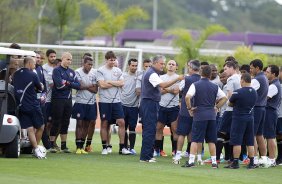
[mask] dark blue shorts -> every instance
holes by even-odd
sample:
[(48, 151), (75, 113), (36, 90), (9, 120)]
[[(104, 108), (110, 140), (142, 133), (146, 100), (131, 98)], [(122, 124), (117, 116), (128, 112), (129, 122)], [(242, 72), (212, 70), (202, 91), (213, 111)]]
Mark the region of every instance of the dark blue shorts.
[(263, 107), (255, 106), (253, 111), (254, 115), (254, 133), (255, 137), (257, 135), (263, 135), (263, 127), (265, 119), (265, 107)]
[(263, 127), (264, 127), (263, 132), (264, 137), (267, 139), (272, 139), (276, 138), (276, 128), (278, 116), (277, 111), (275, 109), (266, 107), (265, 110), (266, 110), (265, 117), (265, 121)]
[(124, 114), (122, 106), (120, 102), (118, 103), (103, 103), (99, 102), (99, 107), (100, 117), (102, 121), (105, 120), (107, 120), (109, 123), (111, 120), (122, 119), (124, 118)]
[(138, 107), (131, 107), (121, 106), (123, 107), (124, 117), (125, 122), (126, 126), (126, 128), (128, 124), (129, 128), (133, 128), (135, 129), (137, 124), (138, 118), (138, 114), (139, 110)]
[(25, 128), (33, 127), (37, 129), (41, 127), (43, 125), (44, 121), (42, 112), (40, 107), (39, 107), (29, 111), (19, 111), (19, 118), (20, 124), (22, 129), (27, 129)]
[(216, 121), (217, 120), (207, 120), (205, 121), (193, 121), (192, 128), (192, 142), (201, 143), (205, 142), (204, 141), (205, 139), (206, 143), (216, 143), (217, 139)]
[(47, 122), (51, 122), (52, 120), (52, 113), (50, 112), (52, 112), (51, 108), (52, 110), (51, 102), (47, 102), (46, 104), (45, 102), (45, 110), (46, 116), (45, 114), (46, 120)]
[(168, 126), (170, 126), (173, 121), (174, 123), (177, 119), (179, 111), (179, 106), (174, 107), (170, 108), (168, 108), (160, 106), (160, 108), (158, 114), (158, 122), (159, 122)]
[(97, 105), (96, 103), (92, 104), (87, 104), (75, 103), (72, 109), (72, 118), (79, 120), (85, 120), (87, 121), (96, 120), (97, 116)]
[(222, 116), (220, 125), (219, 132), (229, 133), (227, 134), (231, 133), (230, 132), (232, 121), (232, 115), (233, 111), (226, 111), (222, 114), (224, 115)]
[(193, 118), (189, 116), (183, 116), (179, 115), (178, 117), (177, 132), (178, 135), (187, 136), (191, 133), (192, 128)]
[(277, 119), (276, 132), (277, 135), (282, 135), (282, 117), (281, 117)]
[(232, 122), (230, 136), (230, 145), (241, 145), (254, 146), (254, 129), (253, 116), (251, 115), (244, 115), (236, 116), (238, 115), (232, 117)]

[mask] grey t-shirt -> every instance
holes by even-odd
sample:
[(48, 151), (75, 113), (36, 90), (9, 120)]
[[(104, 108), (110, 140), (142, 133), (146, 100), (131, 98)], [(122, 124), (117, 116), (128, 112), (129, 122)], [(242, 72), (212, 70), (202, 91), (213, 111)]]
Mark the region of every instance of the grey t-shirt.
[[(240, 88), (241, 88), (240, 81), (240, 75), (238, 74), (234, 74), (228, 78), (227, 81), (226, 87), (226, 91), (232, 91), (232, 92)], [(233, 107), (227, 106), (226, 109), (226, 111), (233, 111)]]
[[(224, 112), (225, 112), (228, 105), (227, 103), (229, 102), (226, 102), (220, 109), (220, 117), (222, 117)], [(227, 94), (227, 85), (224, 85), (222, 90), (225, 94), (226, 96)]]
[[(80, 68), (79, 68), (75, 71), (78, 79), (81, 83), (83, 85), (87, 85), (87, 86), (91, 85), (95, 85), (96, 83), (96, 72), (98, 71), (92, 68), (87, 74), (84, 72), (82, 67)], [(96, 97), (95, 93), (93, 93), (87, 90), (78, 90), (76, 96), (75, 101), (76, 103), (87, 104), (94, 104), (96, 101)]]
[[(179, 96), (178, 94), (176, 95), (170, 93), (166, 93), (166, 94), (161, 95), (161, 100), (159, 104), (160, 104), (160, 106), (168, 108), (174, 107), (179, 105)], [(168, 81), (173, 80), (179, 77), (179, 75), (178, 74), (174, 74), (170, 76), (166, 74), (162, 75), (159, 77), (164, 81)], [(175, 89), (179, 88), (179, 83), (177, 83), (173, 84), (170, 88), (169, 86), (169, 89)]]
[(48, 65), (48, 63), (47, 63), (42, 66), (43, 68), (43, 72), (46, 82), (46, 89), (47, 87), (46, 92), (47, 90), (46, 95), (46, 102), (51, 102), (52, 90), (53, 82), (52, 75), (54, 67)]
[(219, 76), (217, 74), (217, 77), (215, 79), (211, 80), (210, 81), (215, 84), (218, 85), (222, 90), (223, 85), (221, 81), (220, 80)]
[[(102, 81), (100, 80), (106, 81), (110, 81), (108, 80), (114, 81), (123, 80), (122, 73), (122, 72), (119, 68), (115, 67), (114, 67), (111, 69), (109, 69), (104, 65), (97, 70), (97, 82)], [(121, 102), (120, 98), (120, 94), (121, 88), (119, 87), (110, 87), (112, 88), (105, 89), (99, 88), (99, 101), (103, 103), (116, 103)]]
[(122, 105), (126, 106), (127, 107), (138, 107), (139, 99), (137, 95), (136, 94), (136, 89), (137, 77), (137, 73), (135, 74), (131, 74), (131, 75), (127, 72), (125, 73), (123, 73), (123, 78), (125, 82), (124, 86), (122, 87), (121, 94), (121, 101)]

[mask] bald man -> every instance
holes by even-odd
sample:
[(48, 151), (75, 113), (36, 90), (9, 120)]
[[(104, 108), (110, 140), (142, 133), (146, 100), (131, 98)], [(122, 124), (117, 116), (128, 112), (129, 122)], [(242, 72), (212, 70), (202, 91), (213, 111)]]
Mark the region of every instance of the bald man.
[(54, 143), (56, 135), (60, 132), (61, 140), (61, 148), (62, 152), (66, 153), (70, 153), (70, 152), (66, 145), (67, 136), (69, 123), (72, 110), (72, 89), (80, 89), (80, 84), (76, 76), (75, 72), (71, 69), (69, 67), (72, 61), (72, 55), (68, 52), (62, 53), (62, 62), (60, 66), (54, 68), (53, 72), (52, 77), (54, 84), (52, 91), (51, 103), (52, 109), (52, 118), (53, 122), (52, 127), (50, 133), (51, 153), (55, 153), (58, 151), (54, 147)]

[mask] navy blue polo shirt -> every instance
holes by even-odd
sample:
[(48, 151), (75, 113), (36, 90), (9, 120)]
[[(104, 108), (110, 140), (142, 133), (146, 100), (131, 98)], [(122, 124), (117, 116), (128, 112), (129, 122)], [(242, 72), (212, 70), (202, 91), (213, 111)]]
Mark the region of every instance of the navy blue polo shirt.
[(22, 68), (20, 69), (14, 73), (13, 78), (14, 92), (16, 100), (18, 105), (20, 105), (20, 110), (25, 111), (29, 111), (34, 109), (40, 107), (40, 103), (37, 99), (37, 93), (36, 88), (39, 92), (41, 89), (42, 91), (40, 82), (38, 77), (37, 74), (27, 68)]
[(258, 98), (257, 99), (255, 106), (258, 106), (265, 107), (267, 103), (267, 98), (268, 88), (269, 86), (268, 81), (266, 77), (263, 72), (261, 72), (257, 74), (254, 79), (255, 79), (259, 82), (260, 86), (258, 90), (257, 91)]
[(52, 99), (71, 99), (72, 97), (72, 89), (80, 89), (80, 84), (73, 70), (69, 68), (65, 68), (61, 66), (54, 68), (53, 72), (52, 77), (54, 83), (54, 87), (52, 89)]
[(38, 76), (39, 80), (44, 86), (44, 90), (41, 92), (46, 92), (46, 87), (47, 89), (46, 85), (46, 81), (43, 73), (43, 69), (41, 65), (36, 64), (36, 68), (35, 69)]
[(278, 93), (271, 98), (268, 98), (267, 103), (267, 105), (265, 106), (270, 107), (274, 109), (277, 110), (280, 105), (281, 101), (281, 87), (280, 83), (278, 79), (274, 79), (270, 84), (272, 84), (276, 86), (278, 91)]
[[(185, 76), (184, 81), (185, 79), (185, 84), (183, 89), (182, 90), (181, 95), (182, 93), (181, 105), (180, 112), (179, 110), (179, 115), (183, 116), (190, 117), (189, 113), (188, 112), (186, 103), (185, 98), (186, 95), (188, 90), (192, 83), (199, 81), (201, 78), (202, 77), (198, 74), (193, 74), (190, 76)], [(193, 103), (193, 97), (192, 100), (192, 106), (194, 106)]]
[(254, 107), (257, 100), (257, 93), (255, 89), (251, 87), (242, 87), (242, 88), (235, 90), (229, 100), (233, 105), (234, 103), (233, 110), (233, 115), (243, 115), (252, 114), (253, 107)]

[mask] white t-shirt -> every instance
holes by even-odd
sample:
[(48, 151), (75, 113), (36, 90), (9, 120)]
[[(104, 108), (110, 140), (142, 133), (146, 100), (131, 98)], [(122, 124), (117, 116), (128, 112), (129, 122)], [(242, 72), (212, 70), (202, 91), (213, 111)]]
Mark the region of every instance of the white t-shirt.
[(46, 83), (46, 102), (51, 102), (52, 90), (53, 81), (52, 76), (54, 67), (51, 66), (47, 63), (42, 66), (43, 68), (43, 72)]

